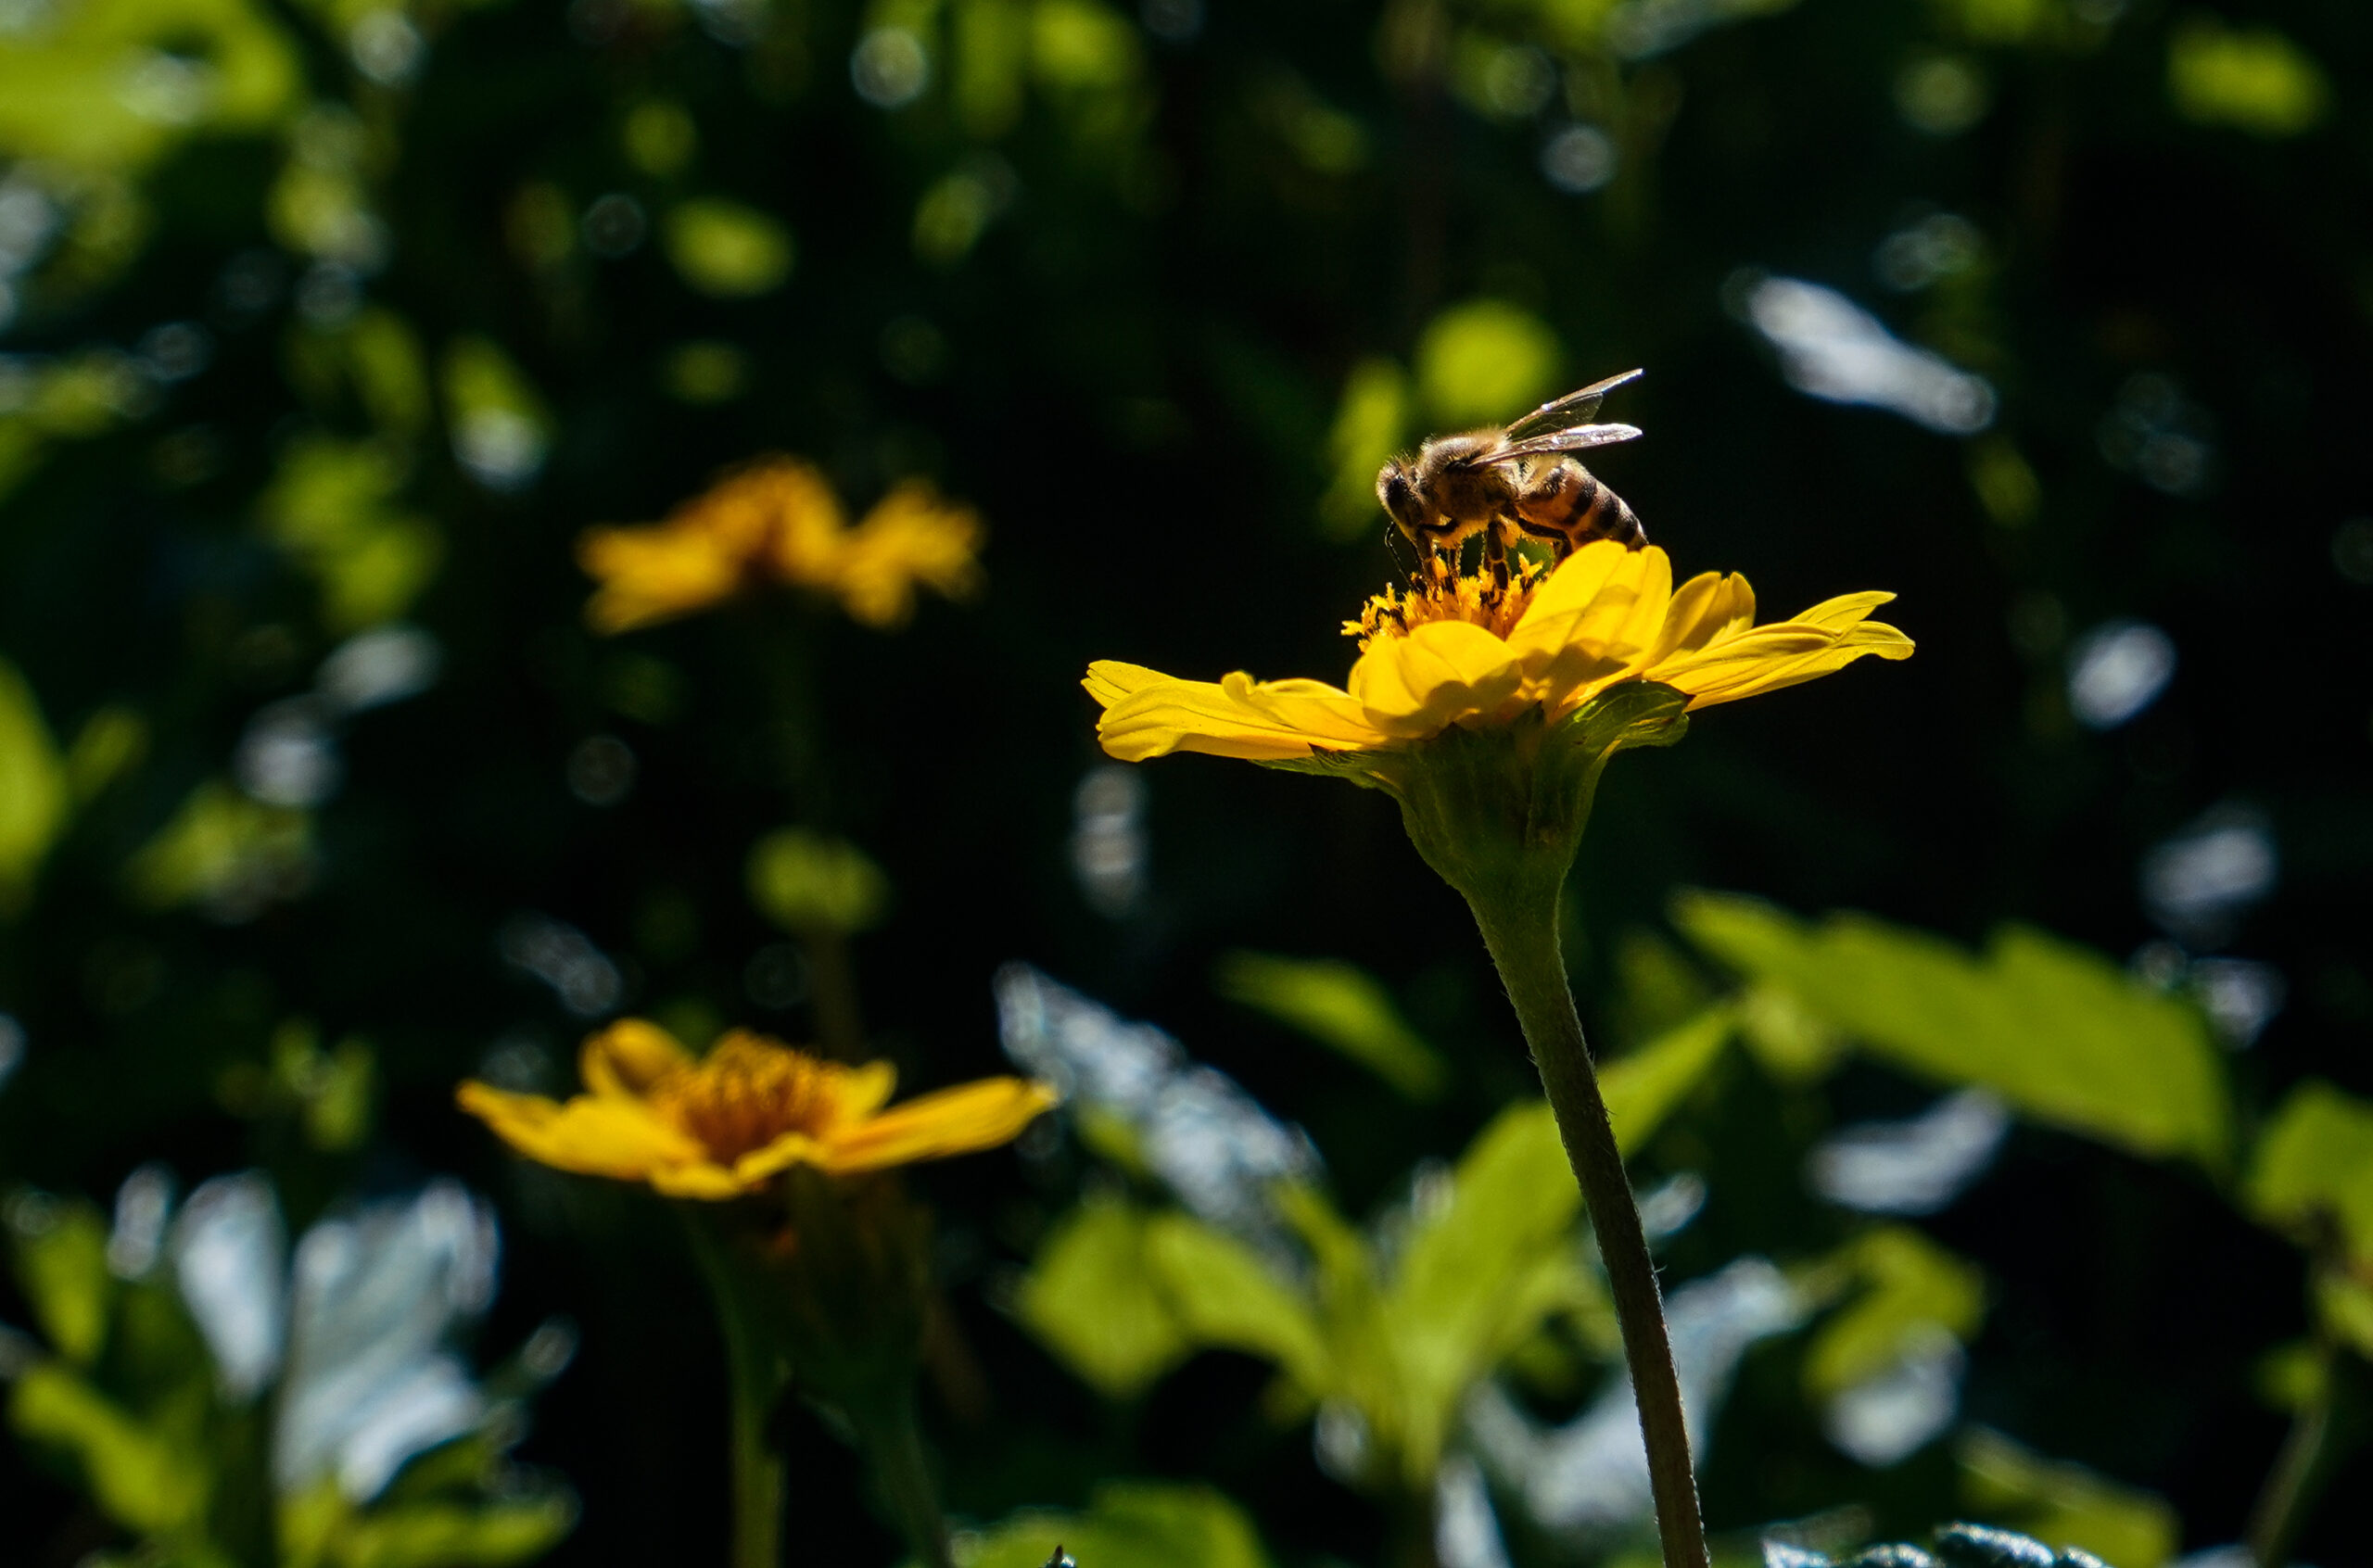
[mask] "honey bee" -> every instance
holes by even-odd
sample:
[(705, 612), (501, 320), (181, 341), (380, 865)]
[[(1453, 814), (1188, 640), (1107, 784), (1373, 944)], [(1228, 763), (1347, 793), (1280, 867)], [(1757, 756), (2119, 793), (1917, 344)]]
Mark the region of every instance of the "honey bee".
[(1377, 497), (1399, 528), (1419, 550), (1455, 553), (1468, 537), (1482, 534), (1486, 562), (1504, 579), (1507, 550), (1521, 537), (1561, 541), (1569, 550), (1593, 539), (1609, 538), (1637, 550), (1647, 538), (1632, 509), (1569, 454), (1574, 451), (1636, 438), (1643, 432), (1626, 424), (1590, 424), (1605, 394), (1642, 376), (1637, 368), (1560, 397), (1505, 427), (1428, 438), (1412, 460), (1389, 460), (1377, 477)]

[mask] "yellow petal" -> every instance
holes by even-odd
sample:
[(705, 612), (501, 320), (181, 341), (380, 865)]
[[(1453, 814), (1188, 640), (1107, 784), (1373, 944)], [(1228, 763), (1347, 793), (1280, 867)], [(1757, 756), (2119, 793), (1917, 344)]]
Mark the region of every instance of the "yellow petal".
[(742, 585), (743, 559), (697, 532), (663, 527), (594, 528), (579, 537), (577, 554), (581, 567), (600, 584), (585, 613), (596, 631), (612, 635), (687, 613), (730, 598)]
[(1897, 598), (1893, 592), (1870, 590), (1830, 599), (1791, 618), (1792, 624), (1815, 626), (1841, 629), (1865, 621), (1872, 610)]
[(1590, 543), (1567, 558), (1537, 590), (1509, 639), (1526, 662), (1528, 673), (1539, 679), (1554, 658), (1578, 655), (1584, 663), (1628, 655), (1648, 645), (1662, 619), (1670, 590), (1669, 559), (1656, 546), (1631, 552), (1610, 540)]
[(624, 1018), (588, 1037), (580, 1050), (580, 1075), (587, 1088), (594, 1094), (641, 1097), (665, 1072), (692, 1065), (692, 1058), (671, 1035), (655, 1024), (641, 1018)]
[[(1255, 760), (1308, 756), (1314, 748), (1331, 750), (1367, 749), (1386, 744), (1390, 739), (1366, 723), (1350, 695), (1313, 680), (1257, 683), (1240, 671), (1217, 683), (1179, 680), (1166, 677), (1140, 684), (1111, 702), (1098, 723), (1098, 737), (1107, 752), (1123, 761), (1140, 761), (1180, 750)], [(1137, 666), (1098, 665), (1103, 685), (1134, 679)], [(1100, 698), (1098, 672), (1092, 672), (1087, 688)]]
[(1893, 661), (1910, 657), (1915, 644), (1897, 628), (1883, 623), (1861, 623), (1838, 633), (1785, 625), (1758, 628), (1651, 676), (1692, 695), (1691, 710), (1767, 693), (1828, 675), (1862, 657), (1875, 656)]
[(1508, 643), (1482, 627), (1466, 622), (1439, 621), (1417, 626), (1405, 636), (1376, 639), (1354, 664), (1349, 684), (1368, 722), (1379, 730), (1401, 739), (1419, 739), (1434, 734), (1463, 718), (1497, 715), (1524, 680), (1524, 669)]
[(1694, 651), (1751, 626), (1754, 613), (1753, 592), (1744, 576), (1707, 572), (1694, 577), (1673, 594), (1656, 639), (1642, 660), (1648, 668), (1678, 652)]
[(517, 1151), (540, 1163), (571, 1172), (641, 1181), (659, 1169), (701, 1161), (704, 1152), (696, 1142), (660, 1119), (637, 1100), (620, 1097), (579, 1096), (563, 1104), (539, 1096), (513, 1094), (474, 1081), (461, 1084), (456, 1096), (461, 1107), (480, 1119)]
[(761, 1147), (739, 1157), (733, 1164), (731, 1176), (745, 1188), (752, 1188), (794, 1165), (824, 1166), (828, 1148), (816, 1136), (805, 1132), (791, 1132), (780, 1135)]
[(945, 500), (927, 483), (911, 479), (894, 487), (848, 537), (836, 586), (851, 616), (872, 626), (886, 626), (901, 624), (910, 615), (917, 586), (928, 586), (947, 598), (962, 598), (976, 590), (981, 579), (976, 555), (983, 534), (977, 512)]
[(1015, 1078), (990, 1079), (920, 1096), (858, 1125), (829, 1135), (820, 1166), (834, 1174), (869, 1170), (985, 1149), (1009, 1142), (1060, 1097), (1048, 1085)]
[(1173, 677), (1150, 668), (1117, 661), (1104, 660), (1092, 663), (1083, 682), (1084, 687), (1100, 706), (1109, 708), (1123, 698), (1152, 686), (1170, 681)]
[(713, 1201), (728, 1200), (755, 1190), (760, 1182), (742, 1180), (737, 1173), (711, 1162), (702, 1160), (657, 1169), (649, 1173), (649, 1184), (663, 1195)]
[(893, 1063), (876, 1059), (852, 1069), (831, 1065), (828, 1078), (834, 1102), (833, 1119), (843, 1124), (861, 1120), (874, 1114), (888, 1101), (895, 1089), (897, 1070)]

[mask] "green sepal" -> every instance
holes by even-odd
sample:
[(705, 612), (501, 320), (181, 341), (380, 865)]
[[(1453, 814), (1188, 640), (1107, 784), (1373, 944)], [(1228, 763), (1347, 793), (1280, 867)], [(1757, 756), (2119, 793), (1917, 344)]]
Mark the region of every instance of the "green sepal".
[(1673, 744), (1687, 731), (1687, 695), (1654, 682), (1630, 682), (1614, 688), (1554, 723), (1533, 709), (1504, 724), (1472, 727), (1456, 726), (1406, 749), (1327, 754), (1271, 762), (1267, 765), (1339, 777), (1391, 793), (1401, 805), (1405, 828), (1427, 863), (1468, 899), (1518, 897), (1553, 903), (1576, 854), (1604, 767), (1619, 751)]

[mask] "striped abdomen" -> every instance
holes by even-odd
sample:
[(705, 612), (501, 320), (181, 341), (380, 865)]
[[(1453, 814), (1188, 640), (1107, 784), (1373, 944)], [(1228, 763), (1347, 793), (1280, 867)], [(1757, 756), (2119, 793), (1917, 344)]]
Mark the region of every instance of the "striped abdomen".
[(1645, 532), (1635, 513), (1613, 490), (1595, 478), (1579, 461), (1564, 457), (1552, 468), (1529, 480), (1519, 490), (1516, 506), (1518, 524), (1526, 534), (1541, 538), (1562, 540), (1574, 550), (1594, 539), (1611, 539), (1635, 550), (1646, 543)]

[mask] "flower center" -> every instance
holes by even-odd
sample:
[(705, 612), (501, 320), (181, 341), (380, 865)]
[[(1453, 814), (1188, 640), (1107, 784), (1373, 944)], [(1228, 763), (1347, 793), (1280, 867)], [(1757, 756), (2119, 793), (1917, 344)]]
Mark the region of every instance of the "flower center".
[(1460, 574), (1442, 555), (1430, 555), (1405, 590), (1390, 588), (1368, 600), (1357, 620), (1343, 622), (1343, 635), (1357, 639), (1363, 652), (1378, 638), (1402, 637), (1419, 625), (1438, 621), (1466, 621), (1504, 639), (1522, 616), (1539, 583), (1548, 575), (1549, 568), (1528, 558), (1510, 562), (1511, 575), (1504, 583), (1487, 569), (1471, 575)]
[(792, 1050), (737, 1035), (728, 1037), (698, 1063), (668, 1071), (649, 1092), (650, 1102), (680, 1129), (700, 1141), (717, 1158), (727, 1161), (764, 1146), (789, 1131), (824, 1132), (836, 1118), (838, 1107), (825, 1064)]

